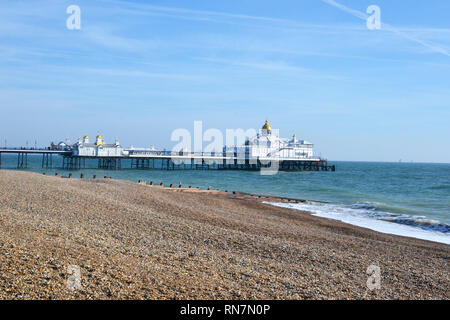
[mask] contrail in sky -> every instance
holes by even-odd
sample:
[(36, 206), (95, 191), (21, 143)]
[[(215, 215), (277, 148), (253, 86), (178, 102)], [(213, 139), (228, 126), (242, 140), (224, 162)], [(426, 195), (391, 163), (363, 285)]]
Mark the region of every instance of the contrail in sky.
[[(406, 33), (383, 22), (382, 25), (383, 29), (394, 33), (402, 37), (417, 43), (435, 52), (443, 54), (450, 57), (450, 53), (447, 50), (443, 48), (429, 43)], [(324, 2), (339, 9), (340, 10), (348, 13), (354, 16), (363, 20), (367, 20), (369, 16), (365, 13), (357, 10), (352, 9), (333, 0), (321, 0)]]

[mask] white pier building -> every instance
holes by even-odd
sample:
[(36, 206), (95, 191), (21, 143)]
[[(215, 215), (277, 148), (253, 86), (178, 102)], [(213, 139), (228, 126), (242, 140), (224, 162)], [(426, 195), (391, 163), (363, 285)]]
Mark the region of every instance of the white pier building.
[(242, 146), (228, 146), (224, 148), (227, 154), (236, 153), (238, 158), (249, 159), (278, 159), (301, 160), (314, 158), (313, 144), (304, 140), (297, 140), (295, 133), (292, 138), (293, 139), (280, 138), (277, 128), (273, 131), (267, 120), (256, 136), (246, 140), (245, 144)]
[(95, 143), (90, 143), (88, 135), (83, 138), (79, 138), (77, 142), (72, 147), (74, 156), (89, 157), (122, 157), (128, 154), (120, 144), (118, 139), (116, 139), (114, 144), (106, 144), (104, 140), (100, 134), (97, 134)]

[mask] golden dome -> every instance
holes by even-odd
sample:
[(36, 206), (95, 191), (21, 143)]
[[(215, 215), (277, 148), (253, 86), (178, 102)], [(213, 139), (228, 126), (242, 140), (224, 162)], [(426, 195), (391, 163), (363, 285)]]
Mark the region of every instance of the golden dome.
[(271, 128), (268, 122), (268, 121), (267, 119), (263, 127), (261, 128), (265, 130), (271, 131)]
[(88, 139), (89, 138), (86, 134), (84, 137), (84, 139)]
[(99, 146), (103, 145), (103, 142), (102, 137), (99, 133), (96, 137), (97, 139), (96, 145)]

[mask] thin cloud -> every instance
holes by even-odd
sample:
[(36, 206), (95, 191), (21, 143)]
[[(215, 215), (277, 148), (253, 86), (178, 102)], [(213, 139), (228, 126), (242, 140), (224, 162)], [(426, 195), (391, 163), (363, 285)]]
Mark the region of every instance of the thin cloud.
[(344, 5), (338, 3), (333, 0), (322, 0), (322, 1), (339, 9), (342, 11), (346, 12), (358, 18), (365, 20), (369, 17), (368, 16), (366, 13), (361, 12), (357, 10), (352, 9)]
[[(268, 23), (273, 27), (280, 28), (291, 28), (285, 30), (305, 29), (303, 28), (323, 29), (336, 30), (336, 28), (349, 29), (361, 29), (363, 28), (345, 25), (327, 25), (304, 23), (294, 20), (279, 18), (275, 18), (264, 16), (259, 16), (215, 11), (188, 9), (176, 7), (169, 7), (154, 5), (133, 3), (117, 0), (104, 0), (105, 3), (113, 3), (120, 6), (113, 9), (117, 12), (140, 15), (158, 15), (175, 18), (182, 19), (204, 21), (209, 21), (223, 23), (230, 23), (230, 20), (262, 22), (261, 26), (267, 27)], [(213, 18), (227, 18), (227, 21)]]
[(303, 72), (307, 71), (307, 69), (295, 66), (289, 65), (283, 62), (266, 61), (259, 63), (255, 62), (241, 61), (228, 59), (206, 58), (201, 58), (201, 60), (208, 62), (231, 65), (235, 66), (251, 68), (263, 70), (276, 71), (288, 71)]
[(252, 62), (233, 59), (203, 58), (199, 58), (196, 60), (200, 60), (213, 63), (223, 64), (240, 67), (275, 72), (286, 72), (291, 74), (305, 76), (309, 78), (319, 79), (338, 80), (344, 80), (345, 78), (341, 76), (337, 76), (323, 73), (318, 71), (306, 68), (292, 65), (286, 63), (282, 61), (272, 61)]
[[(213, 11), (188, 9), (175, 7), (169, 7), (153, 5), (131, 3), (118, 0), (114, 1), (107, 0), (111, 2), (121, 5), (120, 9), (127, 13), (131, 13), (144, 15), (149, 14), (156, 15), (171, 16), (174, 18), (204, 21), (210, 21), (222, 23), (230, 23), (230, 21), (224, 21), (216, 18), (225, 18), (233, 20), (263, 22), (260, 26), (294, 31), (298, 28), (304, 31), (305, 27), (314, 30), (329, 30), (334, 32), (338, 29), (363, 30), (363, 28), (359, 27), (339, 25), (322, 25), (301, 23), (297, 21), (288, 19), (265, 17), (267, 16), (259, 16)], [(386, 23), (382, 23), (382, 29), (419, 44), (435, 52), (448, 56), (450, 56), (449, 52), (446, 48), (431, 43), (411, 34), (411, 31), (420, 32), (425, 32), (448, 33), (449, 29), (402, 29), (396, 28)], [(365, 13), (348, 7), (333, 0), (321, 0), (325, 3), (362, 20), (366, 20), (370, 16)]]
[(205, 80), (210, 79), (204, 76), (192, 75), (181, 74), (167, 73), (162, 73), (148, 72), (136, 70), (113, 69), (97, 68), (78, 68), (74, 71), (79, 71), (83, 73), (92, 73), (101, 75), (105, 76), (122, 77), (132, 77), (155, 78), (163, 79), (182, 80)]
[[(386, 23), (382, 23), (382, 29), (386, 30), (396, 34), (404, 38), (417, 43), (435, 52), (440, 53), (447, 56), (450, 56), (450, 53), (445, 49), (440, 46), (432, 44), (402, 31)], [(332, 6), (337, 8), (342, 11), (346, 12), (360, 19), (365, 20), (370, 16), (362, 12), (352, 9), (333, 0), (321, 0), (324, 2)], [(443, 29), (446, 31), (448, 29)]]

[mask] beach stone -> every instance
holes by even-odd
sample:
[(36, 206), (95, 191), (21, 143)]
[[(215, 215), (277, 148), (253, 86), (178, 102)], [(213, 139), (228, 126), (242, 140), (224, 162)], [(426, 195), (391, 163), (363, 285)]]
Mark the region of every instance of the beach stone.
[[(314, 216), (307, 212), (272, 206), (257, 198), (192, 188), (188, 191), (165, 188), (145, 188), (132, 181), (105, 179), (60, 179), (29, 172), (0, 170), (0, 299), (169, 299), (174, 297), (181, 299), (449, 299), (449, 265), (450, 249), (448, 245), (428, 241), (385, 234)], [(381, 269), (381, 288), (372, 290), (367, 287), (367, 267), (374, 264)], [(80, 288), (71, 291), (67, 286), (68, 278), (74, 275), (73, 270), (80, 270)]]

